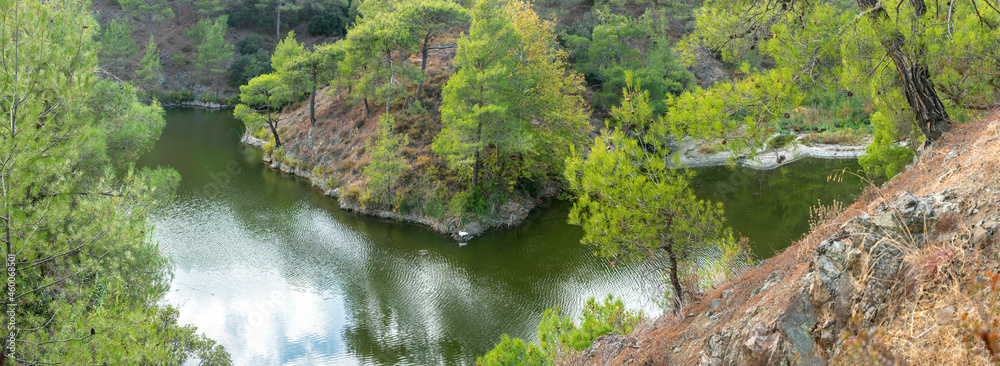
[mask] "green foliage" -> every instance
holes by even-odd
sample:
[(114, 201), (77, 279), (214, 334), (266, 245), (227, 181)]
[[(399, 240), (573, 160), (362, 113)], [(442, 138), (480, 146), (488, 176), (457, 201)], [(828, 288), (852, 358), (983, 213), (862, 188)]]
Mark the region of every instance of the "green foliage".
[(213, 19), (207, 18), (201, 18), (196, 24), (192, 26), (186, 31), (186, 35), (194, 46), (196, 47), (200, 46), (207, 36), (213, 24)]
[(279, 42), (271, 58), (271, 66), (275, 74), (279, 76), (282, 81), (279, 88), (276, 92), (282, 94), (281, 98), (290, 101), (296, 101), (301, 100), (305, 93), (311, 86), (305, 83), (301, 70), (294, 65), (296, 59), (307, 57), (307, 52), (303, 44), (297, 42), (294, 38), (295, 34), (292, 30), (283, 41)]
[(281, 142), (278, 130), (278, 124), (280, 120), (279, 113), (282, 107), (289, 102), (280, 91), (281, 81), (278, 75), (272, 73), (262, 75), (251, 79), (248, 84), (240, 87), (240, 103), (235, 108), (234, 115), (244, 123), (247, 131), (254, 131), (263, 126), (269, 127), (277, 147), (281, 147)]
[(568, 315), (563, 315), (557, 307), (546, 310), (538, 327), (538, 338), (540, 346), (547, 354), (552, 355), (561, 352), (561, 348), (568, 347), (579, 351), (588, 348), (600, 336), (608, 334), (628, 334), (635, 330), (643, 318), (642, 313), (626, 310), (623, 302), (619, 299), (615, 299), (611, 294), (602, 303), (593, 298), (588, 299), (584, 307), (579, 326), (576, 326)]
[(474, 173), (485, 151), (490, 148), (500, 160), (492, 174), (498, 178), (494, 182), (507, 186), (507, 180), (541, 176), (560, 171), (565, 158), (588, 131), (587, 114), (580, 94), (582, 81), (580, 76), (566, 69), (566, 53), (554, 48), (555, 40), (552, 23), (540, 19), (526, 4), (516, 1), (505, 3), (487, 0), (478, 3), (472, 12), (472, 25), (469, 34), (459, 39), (455, 64), (458, 68), (443, 89), (443, 103), (440, 109), (444, 128), (432, 145), (433, 150), (463, 177), (472, 176), (474, 184), (478, 178)]
[(330, 6), (318, 12), (316, 12), (309, 18), (308, 25), (308, 31), (310, 35), (332, 37), (339, 37), (345, 35), (347, 31), (346, 28), (350, 21), (347, 14), (348, 9), (337, 6)]
[(884, 175), (889, 179), (905, 170), (905, 166), (913, 161), (914, 153), (910, 147), (898, 145), (896, 137), (901, 134), (897, 132), (898, 124), (885, 116), (880, 112), (876, 112), (870, 117), (875, 127), (874, 140), (866, 149), (866, 155), (860, 157), (859, 162), (868, 174), (873, 176)]
[(476, 364), (479, 366), (534, 366), (550, 364), (535, 344), (528, 343), (521, 339), (517, 338), (512, 338), (505, 334), (501, 338), (500, 342), (491, 350), (483, 356), (477, 358)]
[(258, 76), (272, 72), (270, 60), (270, 54), (265, 50), (259, 50), (255, 53), (251, 54), (244, 54), (235, 58), (229, 67), (230, 76), (229, 79), (229, 85), (235, 87), (247, 84), (252, 79)]
[[(234, 53), (234, 46), (225, 40), (225, 36), (227, 29), (227, 15), (223, 15), (215, 20), (206, 34), (204, 41), (198, 46), (195, 64), (196, 68), (203, 74), (212, 78), (214, 85), (218, 75), (226, 72), (226, 66), (232, 58)], [(216, 94), (218, 89), (216, 84)]]
[(123, 10), (130, 13), (135, 16), (139, 16), (147, 18), (147, 23), (148, 33), (152, 36), (152, 26), (153, 22), (162, 19), (172, 19), (174, 15), (168, 0), (117, 0)]
[(128, 62), (136, 53), (138, 49), (138, 43), (131, 38), (132, 30), (130, 21), (124, 18), (114, 18), (103, 27), (100, 37), (101, 49), (101, 53), (102, 57), (108, 65), (114, 69), (119, 70), (125, 67)]
[(343, 69), (350, 70), (349, 77), (357, 77), (353, 93), (353, 97), (370, 99), (384, 103), (388, 112), (389, 105), (406, 97), (406, 85), (422, 82), (423, 76), (415, 66), (407, 62), (394, 62), (402, 55), (412, 54), (420, 42), (410, 31), (408, 25), (404, 23), (388, 9), (378, 8), (375, 0), (362, 2), (361, 12), (363, 16), (348, 33), (344, 45), (346, 57)]
[(204, 364), (227, 365), (231, 363), (224, 349), (189, 327), (178, 326), (176, 309), (158, 307), (170, 283), (166, 263), (148, 232), (152, 227), (148, 214), (169, 200), (180, 176), (168, 169), (136, 169), (135, 160), (151, 148), (165, 124), (159, 104), (141, 105), (131, 84), (98, 79), (97, 44), (94, 38), (95, 21), (89, 16), (89, 3), (74, 2), (0, 1), (0, 60), (6, 76), (0, 79), (0, 99), (16, 102), (17, 108), (0, 107), (7, 127), (1, 133), (0, 155), (6, 163), (0, 169), (0, 200), (5, 211), (0, 230), (13, 239), (1, 246), (17, 275), (11, 288), (15, 295), (4, 298), (4, 307), (12, 314), (4, 319), (6, 329), (17, 329), (17, 364), (183, 364), (199, 357)]
[[(994, 103), (1000, 72), (995, 66), (1000, 59), (1000, 46), (995, 40), (1000, 34), (1000, 13), (977, 8), (976, 2), (919, 3), (899, 1), (879, 2), (877, 8), (861, 9), (853, 2), (790, 3), (771, 7), (764, 0), (710, 1), (698, 15), (697, 35), (687, 40), (688, 45), (703, 44), (719, 54), (731, 65), (768, 65), (766, 70), (746, 66), (739, 70), (737, 81), (699, 92), (692, 98), (678, 98), (673, 104), (686, 113), (698, 108), (711, 111), (701, 116), (728, 116), (732, 119), (744, 119), (743, 123), (684, 117), (683, 127), (699, 137), (721, 136), (741, 129), (753, 136), (775, 126), (796, 127), (795, 110), (804, 104), (808, 105), (818, 96), (831, 99), (852, 98), (857, 101), (839, 102), (857, 112), (840, 113), (832, 123), (854, 128), (861, 127), (868, 113), (879, 112), (882, 120), (913, 126), (909, 128), (876, 128), (877, 145), (865, 163), (869, 170), (894, 174), (909, 153), (891, 145), (906, 139), (911, 146), (918, 142), (911, 132), (918, 122), (927, 129), (924, 119), (960, 121), (975, 117), (974, 109)], [(934, 89), (921, 88), (907, 97), (901, 75), (912, 75), (910, 85), (921, 80)], [(712, 132), (698, 126), (712, 125), (719, 127)], [(888, 164), (876, 169), (876, 164)]]
[(267, 51), (268, 47), (264, 38), (259, 34), (255, 33), (251, 33), (247, 35), (237, 43), (237, 50), (243, 55), (252, 55), (262, 50)]
[(537, 329), (538, 345), (504, 335), (496, 346), (482, 357), (477, 358), (477, 365), (551, 365), (554, 359), (560, 359), (563, 355), (586, 349), (600, 336), (608, 334), (630, 334), (644, 318), (643, 313), (626, 310), (622, 301), (610, 295), (601, 303), (594, 298), (587, 299), (578, 327), (568, 315), (562, 314), (558, 307), (547, 309)]
[(667, 19), (654, 12), (648, 12), (640, 19), (615, 15), (606, 16), (602, 23), (593, 28), (592, 39), (586, 47), (580, 39), (570, 37), (566, 40), (579, 51), (584, 47), (589, 51), (584, 63), (578, 64), (578, 69), (593, 75), (602, 82), (602, 90), (594, 94), (594, 104), (608, 110), (620, 103), (620, 90), (625, 87), (625, 72), (632, 72), (636, 78), (643, 81), (641, 88), (649, 92), (657, 116), (665, 111), (663, 101), (666, 95), (679, 93), (694, 86), (694, 76), (677, 60), (672, 51), (664, 28)]
[(192, 3), (196, 9), (196, 13), (201, 16), (213, 16), (223, 11), (225, 7), (222, 0), (192, 0)]
[(229, 2), (225, 14), (229, 15), (229, 25), (235, 28), (242, 28), (254, 25), (265, 27), (274, 27), (274, 19), (269, 12), (262, 8), (257, 6), (260, 0), (244, 0)]
[(362, 202), (383, 206), (390, 204), (394, 200), (393, 185), (403, 173), (409, 169), (405, 159), (400, 154), (401, 148), (409, 144), (408, 136), (404, 135), (397, 135), (392, 132), (394, 120), (390, 114), (383, 114), (379, 121), (376, 135), (366, 142), (366, 149), (369, 153), (371, 161), (363, 170), (363, 174), (367, 179), (366, 188), (361, 197)]
[(141, 68), (137, 71), (137, 75), (148, 84), (153, 84), (150, 86), (155, 86), (159, 84), (159, 81), (162, 76), (162, 66), (160, 62), (160, 56), (157, 50), (157, 45), (154, 40), (154, 38), (151, 34), (147, 45), (145, 54), (140, 63)]
[[(693, 172), (667, 166), (668, 149), (660, 145), (668, 126), (662, 118), (654, 121), (648, 93), (638, 90), (630, 74), (623, 104), (611, 112), (617, 126), (595, 139), (586, 157), (576, 155), (569, 159), (565, 174), (570, 188), (578, 197), (569, 215), (569, 222), (583, 227), (585, 233), (582, 242), (595, 247), (597, 255), (610, 258), (639, 256), (644, 257), (657, 256), (664, 253), (672, 260), (687, 264), (696, 259), (696, 254), (706, 248), (730, 246), (733, 240), (731, 231), (726, 227), (721, 205), (698, 199), (688, 184)], [(679, 268), (671, 267), (670, 275), (674, 290), (675, 306), (679, 306)]]
[(171, 61), (173, 65), (183, 65), (188, 63), (187, 58), (182, 54), (173, 54), (171, 57)]

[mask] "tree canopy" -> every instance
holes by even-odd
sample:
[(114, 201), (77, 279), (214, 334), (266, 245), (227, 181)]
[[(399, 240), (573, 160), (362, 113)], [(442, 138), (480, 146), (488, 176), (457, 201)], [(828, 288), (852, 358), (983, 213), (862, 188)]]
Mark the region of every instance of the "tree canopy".
[[(458, 68), (444, 87), (441, 111), (444, 128), (433, 144), (434, 151), (448, 161), (449, 166), (472, 179), (472, 186), (478, 186), (482, 154), (488, 148), (493, 150), (499, 159), (508, 160), (519, 157), (512, 162), (497, 161), (494, 175), (499, 177), (537, 176), (559, 171), (572, 146), (578, 143), (589, 130), (588, 117), (583, 99), (579, 94), (582, 90), (582, 78), (567, 68), (565, 52), (556, 48), (552, 23), (541, 19), (524, 3), (517, 1), (505, 2), (485, 0), (479, 2), (472, 11), (472, 24), (468, 35), (459, 39), (455, 63)], [(503, 170), (522, 172), (513, 175)]]
[(0, 130), (4, 142), (0, 147), (0, 237), (8, 268), (16, 274), (4, 299), (6, 333), (2, 340), (16, 343), (16, 349), (0, 353), (0, 364), (182, 364), (196, 358), (209, 365), (227, 365), (231, 363), (225, 350), (190, 327), (177, 325), (178, 310), (160, 305), (169, 283), (166, 261), (149, 237), (149, 213), (168, 201), (180, 177), (172, 169), (137, 169), (135, 161), (152, 147), (164, 125), (161, 106), (140, 104), (132, 85), (98, 78), (97, 45), (93, 32), (97, 25), (86, 10), (89, 1), (0, 1), (0, 109), (4, 122)]
[[(885, 140), (909, 140), (911, 150), (921, 142), (936, 140), (949, 129), (952, 122), (964, 120), (994, 103), (995, 81), (1000, 72), (985, 65), (995, 65), (1000, 58), (1000, 48), (995, 40), (1000, 34), (1000, 11), (971, 2), (927, 3), (923, 1), (791, 2), (748, 1), (709, 1), (699, 14), (696, 34), (687, 40), (689, 46), (704, 44), (722, 55), (724, 61), (736, 64), (743, 63), (737, 80), (708, 90), (693, 92), (671, 100), (671, 120), (677, 121), (677, 132), (688, 132), (700, 137), (720, 137), (738, 129), (747, 133), (739, 138), (759, 145), (777, 121), (784, 119), (811, 93), (835, 93), (862, 99), (880, 116), (876, 127)], [(869, 147), (867, 154), (881, 158), (864, 160), (866, 169), (878, 171), (878, 166), (899, 164), (907, 154), (886, 153), (890, 144), (878, 143)]]
[(218, 94), (218, 89), (217, 80), (218, 76), (226, 71), (226, 67), (234, 54), (234, 46), (225, 40), (225, 36), (227, 29), (228, 15), (223, 15), (215, 20), (210, 28), (208, 29), (203, 42), (199, 44), (196, 56), (196, 68), (207, 77), (211, 78), (216, 94)]
[(719, 252), (726, 252), (733, 244), (733, 237), (725, 222), (721, 204), (698, 199), (688, 184), (692, 175), (690, 171), (668, 165), (668, 151), (662, 144), (668, 126), (661, 118), (655, 119), (647, 92), (639, 90), (629, 74), (622, 105), (613, 109), (612, 116), (616, 121), (603, 135), (595, 139), (586, 157), (575, 156), (568, 161), (565, 174), (570, 187), (578, 196), (569, 215), (569, 222), (583, 227), (585, 233), (582, 242), (594, 246), (598, 256), (611, 258), (624, 257), (645, 257), (665, 255), (669, 265), (667, 270), (673, 290), (674, 309), (678, 311), (683, 293), (679, 279), (686, 263), (706, 253), (707, 248), (720, 248)]

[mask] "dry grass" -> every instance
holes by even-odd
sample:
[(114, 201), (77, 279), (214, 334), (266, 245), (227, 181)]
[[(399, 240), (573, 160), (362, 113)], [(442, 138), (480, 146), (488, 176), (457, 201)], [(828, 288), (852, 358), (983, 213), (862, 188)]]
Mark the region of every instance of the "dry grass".
[(832, 130), (816, 133), (808, 134), (799, 139), (802, 144), (823, 144), (853, 146), (858, 146), (867, 144), (870, 140), (870, 133), (861, 129), (847, 128), (838, 130)]

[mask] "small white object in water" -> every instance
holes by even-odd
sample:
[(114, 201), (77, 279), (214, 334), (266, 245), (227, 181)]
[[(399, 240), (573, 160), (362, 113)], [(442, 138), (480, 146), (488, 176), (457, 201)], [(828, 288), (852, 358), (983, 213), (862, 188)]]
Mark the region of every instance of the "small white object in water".
[(468, 235), (468, 233), (463, 231), (459, 231), (458, 234), (459, 236), (464, 237)]
[(463, 247), (467, 245), (467, 243), (466, 242), (462, 242), (458, 244), (460, 245), (458, 246)]

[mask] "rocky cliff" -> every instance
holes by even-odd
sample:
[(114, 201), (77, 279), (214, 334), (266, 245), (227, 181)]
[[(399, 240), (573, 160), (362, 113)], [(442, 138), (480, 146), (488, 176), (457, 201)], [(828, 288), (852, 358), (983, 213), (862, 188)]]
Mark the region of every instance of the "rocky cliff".
[(920, 158), (910, 169), (880, 187), (870, 187), (852, 206), (814, 222), (813, 229), (796, 244), (739, 277), (690, 302), (679, 315), (666, 315), (629, 335), (603, 336), (574, 362), (583, 365), (690, 365), (963, 364), (988, 364), (1000, 361), (999, 332), (1000, 292), (997, 285), (1000, 250), (1000, 122), (1000, 112), (978, 123), (959, 125), (949, 136), (922, 151)]

